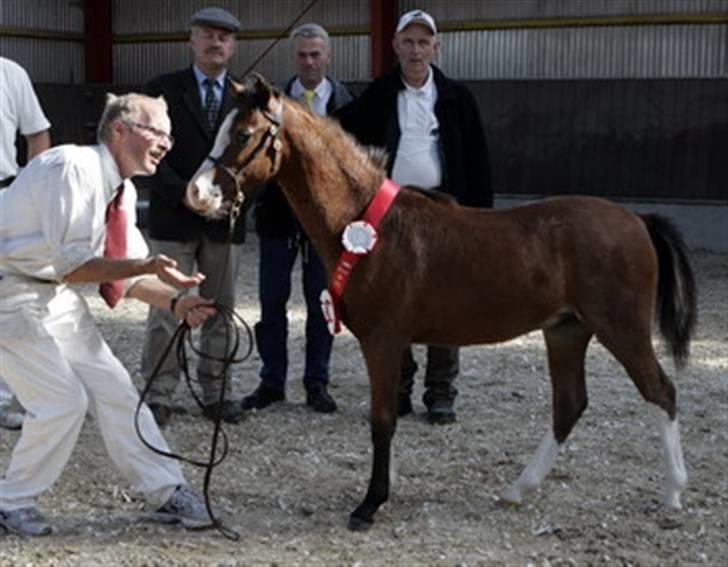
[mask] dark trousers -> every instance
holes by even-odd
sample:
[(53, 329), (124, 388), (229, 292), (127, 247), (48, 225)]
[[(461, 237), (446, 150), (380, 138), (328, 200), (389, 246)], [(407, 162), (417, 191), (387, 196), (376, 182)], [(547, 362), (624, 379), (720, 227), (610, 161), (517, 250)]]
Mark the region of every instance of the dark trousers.
[(305, 387), (318, 383), (329, 383), (329, 362), (333, 338), (329, 332), (320, 306), (320, 294), (327, 286), (327, 276), (321, 260), (309, 242), (299, 242), (292, 239), (275, 238), (260, 236), (259, 297), (261, 309), (261, 320), (255, 326), (257, 348), (262, 361), (260, 376), (264, 385), (273, 388), (283, 389), (287, 380), (288, 354), (287, 348), (288, 330), (287, 304), (291, 293), (291, 275), (299, 250), (302, 256), (303, 289), (307, 310), (305, 331), (306, 335), (304, 382)]
[[(453, 384), (459, 372), (459, 347), (428, 346), (425, 380), (425, 392), (423, 396), (423, 402), (428, 407), (436, 400), (442, 400), (453, 401), (458, 393)], [(414, 376), (417, 371), (418, 367), (413, 355), (412, 347), (408, 346), (404, 351), (401, 371), (400, 394), (410, 396), (413, 388)]]

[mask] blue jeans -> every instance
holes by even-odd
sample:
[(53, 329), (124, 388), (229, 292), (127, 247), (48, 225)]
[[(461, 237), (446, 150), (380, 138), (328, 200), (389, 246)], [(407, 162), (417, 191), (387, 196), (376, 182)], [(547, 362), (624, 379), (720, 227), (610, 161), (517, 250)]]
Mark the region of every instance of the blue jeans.
[(301, 243), (292, 239), (275, 238), (260, 236), (259, 297), (261, 308), (261, 321), (256, 324), (255, 331), (257, 348), (263, 364), (260, 374), (264, 386), (283, 390), (287, 379), (288, 357), (287, 347), (288, 331), (287, 304), (291, 291), (291, 275), (299, 250), (302, 255), (303, 289), (307, 309), (306, 328), (305, 366), (303, 380), (306, 387), (316, 384), (327, 384), (329, 379), (329, 362), (333, 339), (327, 328), (320, 305), (320, 294), (327, 286), (327, 276), (321, 260), (309, 242)]

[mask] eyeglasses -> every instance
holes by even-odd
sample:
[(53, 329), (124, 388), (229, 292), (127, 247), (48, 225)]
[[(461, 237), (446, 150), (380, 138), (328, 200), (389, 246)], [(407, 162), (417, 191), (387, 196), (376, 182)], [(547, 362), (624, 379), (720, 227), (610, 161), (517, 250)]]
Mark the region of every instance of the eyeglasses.
[(158, 139), (162, 139), (166, 140), (170, 148), (170, 149), (174, 146), (175, 140), (173, 136), (157, 128), (144, 124), (139, 123), (134, 121), (125, 121), (126, 124), (130, 126), (135, 127), (148, 132)]

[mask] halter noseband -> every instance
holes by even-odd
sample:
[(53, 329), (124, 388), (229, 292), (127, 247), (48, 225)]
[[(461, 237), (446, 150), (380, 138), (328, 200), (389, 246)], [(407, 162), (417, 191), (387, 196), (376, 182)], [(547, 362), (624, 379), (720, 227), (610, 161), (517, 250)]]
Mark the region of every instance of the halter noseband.
[(236, 220), (240, 213), (242, 205), (244, 199), (240, 179), (241, 175), (247, 166), (254, 161), (257, 157), (265, 148), (269, 140), (273, 142), (268, 146), (271, 162), (271, 172), (275, 169), (278, 153), (281, 147), (281, 143), (278, 137), (283, 121), (283, 101), (280, 101), (279, 105), (274, 114), (267, 109), (261, 110), (261, 114), (270, 122), (270, 125), (262, 137), (253, 151), (248, 155), (240, 166), (236, 170), (222, 163), (220, 159), (208, 154), (207, 160), (211, 161), (215, 166), (231, 177), (235, 185), (236, 195), (232, 203), (229, 216), (230, 222), (230, 228), (232, 232)]

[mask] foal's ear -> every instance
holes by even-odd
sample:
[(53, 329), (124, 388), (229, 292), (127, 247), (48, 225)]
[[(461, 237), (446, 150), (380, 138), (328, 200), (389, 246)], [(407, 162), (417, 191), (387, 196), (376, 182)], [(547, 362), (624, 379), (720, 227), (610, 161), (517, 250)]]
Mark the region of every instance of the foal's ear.
[(252, 73), (250, 86), (255, 94), (256, 105), (260, 108), (267, 108), (270, 98), (274, 91), (274, 90), (265, 78), (261, 75), (257, 73)]
[(229, 79), (228, 84), (229, 84), (231, 89), (235, 95), (240, 95), (244, 90), (244, 85), (232, 79)]

